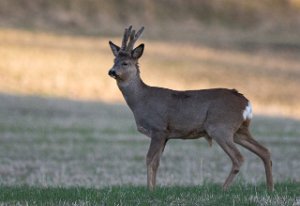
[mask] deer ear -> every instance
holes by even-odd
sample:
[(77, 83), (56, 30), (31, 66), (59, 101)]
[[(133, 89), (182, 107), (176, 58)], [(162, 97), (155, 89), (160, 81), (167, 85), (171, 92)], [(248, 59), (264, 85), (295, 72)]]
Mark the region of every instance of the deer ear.
[(131, 54), (133, 58), (137, 59), (141, 57), (143, 53), (144, 49), (144, 44), (141, 44), (133, 50)]
[(113, 54), (114, 54), (115, 58), (118, 54), (120, 49), (121, 48), (113, 43), (114, 42), (109, 41), (109, 44)]

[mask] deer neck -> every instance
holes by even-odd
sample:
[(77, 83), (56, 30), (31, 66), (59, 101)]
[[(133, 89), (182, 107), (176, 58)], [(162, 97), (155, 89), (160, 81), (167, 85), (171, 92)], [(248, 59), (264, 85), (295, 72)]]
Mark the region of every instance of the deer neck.
[(123, 95), (128, 105), (131, 109), (132, 110), (134, 110), (135, 106), (136, 106), (140, 103), (147, 90), (148, 86), (142, 81), (139, 74), (137, 74), (136, 77), (135, 77), (128, 81), (124, 82), (119, 82), (117, 83), (119, 88)]

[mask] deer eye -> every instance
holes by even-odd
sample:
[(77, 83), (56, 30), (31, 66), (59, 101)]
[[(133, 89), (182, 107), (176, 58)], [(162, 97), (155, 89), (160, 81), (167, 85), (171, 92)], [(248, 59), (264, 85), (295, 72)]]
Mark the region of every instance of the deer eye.
[(128, 63), (127, 62), (123, 62), (122, 65), (123, 66), (128, 66)]

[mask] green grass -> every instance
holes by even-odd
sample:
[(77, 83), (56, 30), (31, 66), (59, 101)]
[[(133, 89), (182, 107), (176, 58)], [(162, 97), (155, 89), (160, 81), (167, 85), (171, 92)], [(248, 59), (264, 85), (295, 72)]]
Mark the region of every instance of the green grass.
[(241, 206), (246, 205), (268, 205), (272, 206), (279, 205), (300, 205), (300, 183), (285, 182), (287, 183), (276, 184), (274, 193), (266, 191), (265, 185), (258, 185), (258, 186), (238, 184), (234, 185), (227, 191), (223, 191), (219, 185), (207, 183), (201, 186), (185, 186), (163, 187), (159, 187), (153, 192), (148, 191), (145, 187), (131, 186), (122, 186), (108, 187), (101, 189), (78, 187), (65, 188), (59, 187), (48, 187), (44, 188), (40, 187), (18, 186), (9, 187), (5, 186), (0, 187), (1, 191), (0, 196), (0, 203), (10, 204), (46, 205), (237, 205)]

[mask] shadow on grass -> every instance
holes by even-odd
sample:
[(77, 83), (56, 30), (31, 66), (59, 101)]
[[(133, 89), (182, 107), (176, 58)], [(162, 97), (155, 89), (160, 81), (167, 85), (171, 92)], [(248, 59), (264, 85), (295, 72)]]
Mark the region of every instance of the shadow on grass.
[[(153, 196), (158, 205), (165, 202), (172, 203), (191, 203), (195, 200), (200, 203), (205, 200), (227, 202), (219, 197), (228, 198), (228, 204), (232, 205), (232, 196), (238, 198), (242, 194), (251, 199), (266, 193), (265, 185), (256, 186), (237, 184), (225, 193), (220, 189), (219, 185), (207, 184), (197, 187), (165, 187), (159, 188), (150, 196), (144, 187), (115, 187), (100, 189), (87, 189), (82, 187), (102, 186), (123, 184), (125, 179), (125, 185), (129, 183), (140, 185), (144, 185), (145, 176), (144, 165), (144, 156), (148, 147), (149, 139), (136, 132), (133, 116), (126, 105), (118, 104), (109, 104), (93, 101), (82, 101), (60, 98), (16, 95), (1, 93), (0, 98), (0, 181), (3, 185), (0, 189), (1, 201), (25, 201), (26, 197), (31, 197), (38, 202), (37, 198), (59, 201), (71, 197), (70, 201), (84, 201), (90, 197), (93, 201), (112, 202), (118, 200), (120, 204), (130, 201), (140, 205), (144, 202), (143, 195), (148, 203)], [(298, 168), (299, 158), (298, 154), (299, 147), (300, 121), (286, 118), (258, 116), (254, 119), (252, 129), (255, 135), (267, 142), (273, 153), (274, 180), (283, 182), (276, 185), (275, 197), (279, 199), (290, 198), (289, 193), (296, 195), (295, 187), (299, 191), (299, 183), (283, 183), (288, 177), (294, 180), (299, 180)], [(173, 140), (166, 149), (159, 176), (163, 185), (190, 184), (196, 185), (201, 183), (199, 171), (212, 181), (223, 181), (224, 172), (229, 165), (223, 152), (216, 145), (209, 152), (206, 144), (191, 142), (184, 144), (178, 140)], [(264, 173), (261, 162), (252, 155), (247, 155), (247, 162), (244, 168), (248, 170), (240, 173), (245, 175), (245, 180), (260, 179), (264, 178)], [(22, 184), (36, 186), (63, 186), (63, 188), (44, 188), (24, 186), (14, 186), (8, 187), (4, 185), (18, 185)], [(204, 159), (204, 166), (199, 166)], [(126, 162), (123, 167), (119, 165)]]
[[(110, 104), (98, 101), (93, 101), (73, 100), (64, 98), (50, 97), (44, 97), (27, 95), (19, 95), (0, 93), (0, 111), (1, 117), (0, 132), (6, 130), (23, 132), (22, 127), (26, 121), (30, 121), (25, 129), (32, 129), (36, 128), (35, 124), (30, 128), (30, 123), (41, 123), (39, 120), (49, 123), (48, 128), (44, 126), (43, 131), (47, 131), (66, 132), (71, 129), (80, 133), (99, 132), (109, 135), (114, 134), (137, 134), (133, 116), (128, 107), (124, 104), (120, 104), (114, 103)], [(252, 122), (251, 128), (255, 136), (282, 137), (300, 137), (300, 120), (287, 117), (256, 115)]]

